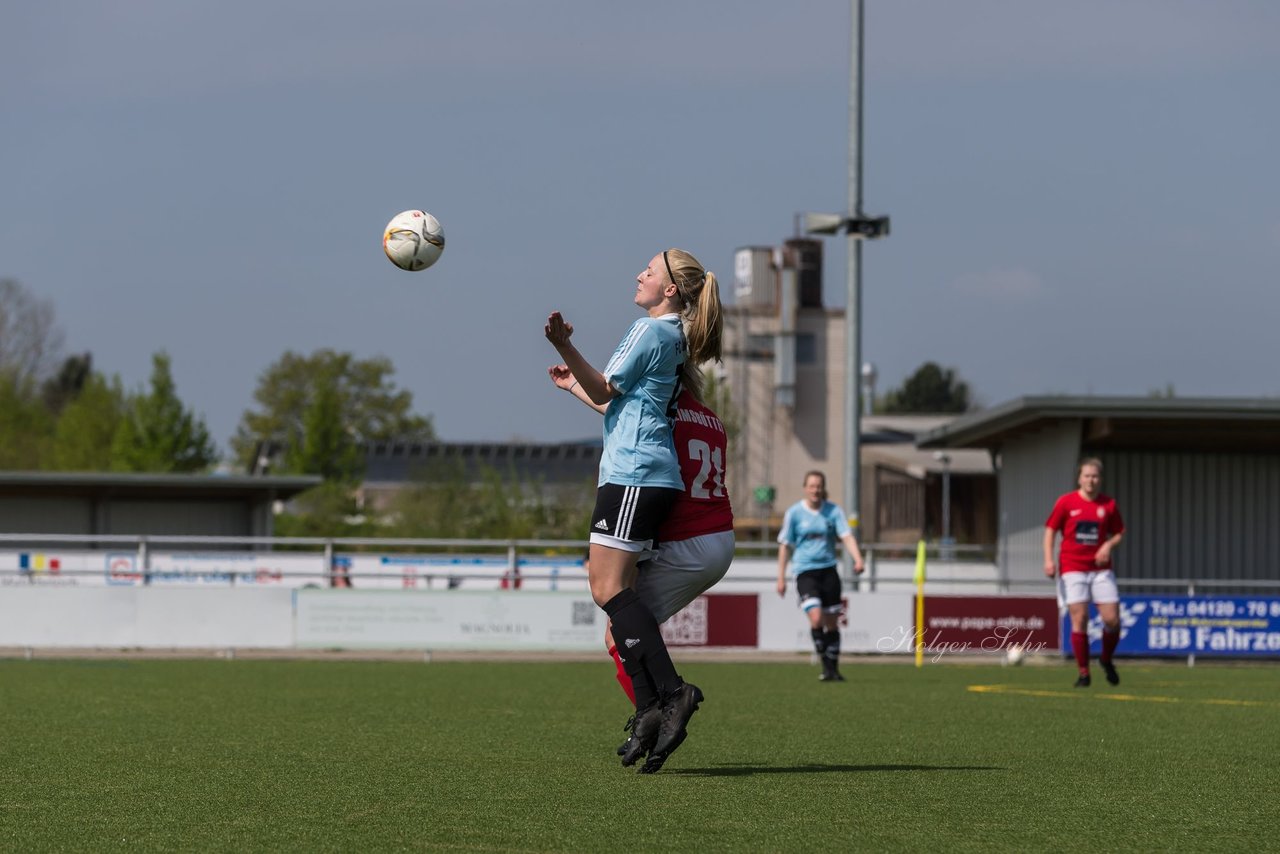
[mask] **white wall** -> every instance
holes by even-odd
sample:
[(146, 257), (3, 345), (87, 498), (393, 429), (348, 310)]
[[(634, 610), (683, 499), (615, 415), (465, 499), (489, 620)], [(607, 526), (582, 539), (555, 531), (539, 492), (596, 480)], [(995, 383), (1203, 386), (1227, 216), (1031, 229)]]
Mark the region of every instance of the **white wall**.
[(293, 614), (292, 591), (281, 589), (219, 589), (100, 587), (7, 587), (0, 591), (0, 646), (35, 647), (142, 648), (194, 648), (209, 647), (288, 648), (293, 645)]
[[(0, 594), (0, 647), (149, 648), (324, 648), (590, 651), (600, 649), (605, 618), (585, 592), (436, 590), (414, 591), (243, 588), (49, 587), (6, 587)], [(911, 593), (850, 593), (843, 648), (847, 652), (881, 652), (911, 627)], [(756, 596), (757, 650), (806, 652), (811, 646), (807, 621), (792, 596), (780, 597), (774, 592), (757, 592)]]

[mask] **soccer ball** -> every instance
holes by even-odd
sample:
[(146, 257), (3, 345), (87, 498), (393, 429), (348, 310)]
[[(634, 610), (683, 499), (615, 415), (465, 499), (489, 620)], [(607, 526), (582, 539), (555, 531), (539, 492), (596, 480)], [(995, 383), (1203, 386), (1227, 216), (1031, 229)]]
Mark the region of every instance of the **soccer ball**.
[(422, 271), (433, 265), (439, 258), (445, 246), (445, 236), (441, 225), (435, 217), (423, 210), (407, 210), (398, 214), (388, 223), (384, 232), (383, 244), (384, 252), (394, 265), (406, 271)]
[(1023, 646), (1019, 644), (1011, 644), (1006, 651), (1006, 662), (1008, 665), (1015, 666), (1019, 665), (1023, 662), (1025, 653)]

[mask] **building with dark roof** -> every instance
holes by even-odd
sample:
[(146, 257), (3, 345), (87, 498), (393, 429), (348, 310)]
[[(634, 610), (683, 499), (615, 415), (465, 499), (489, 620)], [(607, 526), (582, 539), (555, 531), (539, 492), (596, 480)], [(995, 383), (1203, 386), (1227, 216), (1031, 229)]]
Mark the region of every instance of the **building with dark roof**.
[[(1003, 577), (1012, 584), (1037, 582), (1043, 588), (1043, 534), (1045, 521), (1057, 496), (1075, 489), (1075, 468), (1082, 457), (1098, 457), (1103, 463), (1103, 491), (1116, 498), (1128, 530), (1114, 561), (1121, 582), (1240, 579), (1280, 583), (1280, 399), (1084, 397), (1057, 397), (1023, 397), (989, 409), (963, 416), (920, 437), (921, 449), (982, 449), (992, 454), (997, 463), (998, 505), (998, 561)], [(1184, 594), (1187, 588), (1151, 585), (1152, 591)]]
[(0, 472), (0, 532), (18, 534), (188, 535), (193, 536), (266, 537), (273, 535), (274, 506), (321, 482), (317, 476), (248, 476), (112, 473)]
[(597, 441), (556, 443), (501, 442), (377, 442), (366, 445), (364, 479), (357, 493), (364, 507), (375, 510), (384, 508), (394, 492), (416, 483), (457, 476), (467, 483), (479, 483), (488, 471), (512, 482), (539, 489), (548, 500), (589, 494), (596, 484), (602, 445)]

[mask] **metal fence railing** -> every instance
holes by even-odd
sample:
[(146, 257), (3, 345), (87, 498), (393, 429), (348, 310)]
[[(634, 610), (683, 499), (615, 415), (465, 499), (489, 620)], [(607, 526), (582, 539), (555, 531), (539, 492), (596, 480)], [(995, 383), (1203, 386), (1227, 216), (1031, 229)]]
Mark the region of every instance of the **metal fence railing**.
[[(390, 568), (383, 572), (364, 570), (363, 578), (391, 582), (402, 581), (403, 573), (394, 566), (421, 556), (451, 556), (454, 562), (446, 568), (425, 569), (417, 577), (428, 587), (473, 579), (493, 579), (505, 573), (521, 573), (524, 581), (566, 582), (566, 567), (581, 567), (587, 544), (584, 540), (413, 538), (250, 537), (240, 536), (0, 533), (0, 583), (36, 583), (60, 554), (78, 557), (55, 568), (61, 577), (102, 576), (104, 554), (125, 556), (128, 576), (142, 582), (166, 572), (175, 555), (199, 553), (211, 564), (226, 565), (217, 571), (221, 580), (231, 584), (258, 582), (263, 571), (258, 565), (270, 556), (285, 564), (277, 580), (308, 581), (318, 586), (344, 586), (352, 556), (382, 555)], [(935, 542), (925, 543), (928, 589), (954, 585), (958, 590), (984, 588), (1000, 593), (1054, 595), (1055, 585), (1051, 579), (1008, 580), (999, 574), (995, 545), (962, 545)], [(850, 590), (900, 589), (914, 583), (915, 544), (869, 543), (862, 546), (867, 572), (856, 577), (846, 555), (842, 564), (842, 579)], [(1170, 579), (1134, 579), (1119, 577), (1116, 582), (1126, 593), (1175, 595), (1280, 593), (1280, 580), (1174, 578)], [(776, 578), (777, 543), (740, 539), (735, 552), (746, 571), (730, 572), (734, 582), (771, 584)], [(93, 568), (84, 568), (85, 561), (95, 561)]]

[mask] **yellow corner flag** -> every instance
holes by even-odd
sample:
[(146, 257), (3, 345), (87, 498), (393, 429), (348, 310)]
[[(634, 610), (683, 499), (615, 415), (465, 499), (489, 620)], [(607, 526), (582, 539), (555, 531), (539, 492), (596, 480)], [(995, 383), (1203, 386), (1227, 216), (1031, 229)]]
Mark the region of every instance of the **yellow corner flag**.
[(916, 587), (916, 608), (915, 621), (916, 625), (915, 662), (917, 667), (922, 667), (924, 651), (924, 585), (926, 574), (926, 544), (924, 540), (919, 540), (917, 547), (917, 554), (915, 574), (914, 578)]

